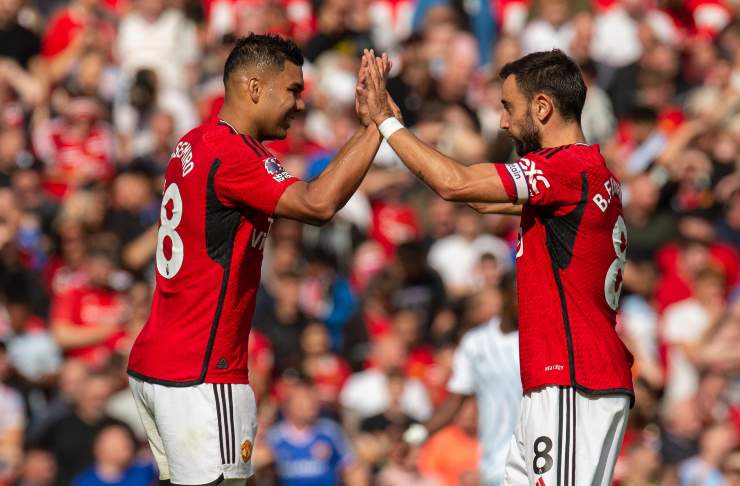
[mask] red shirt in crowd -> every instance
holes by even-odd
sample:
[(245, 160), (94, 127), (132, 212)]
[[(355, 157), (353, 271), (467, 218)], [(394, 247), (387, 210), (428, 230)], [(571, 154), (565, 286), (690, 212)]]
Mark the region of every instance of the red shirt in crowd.
[[(69, 325), (80, 327), (93, 327), (103, 325), (122, 325), (126, 316), (124, 302), (120, 294), (114, 290), (85, 285), (57, 295), (54, 300), (52, 308), (52, 321), (63, 321)], [(65, 352), (67, 356), (78, 358), (82, 360), (92, 367), (103, 365), (116, 349), (121, 340), (125, 338), (125, 332), (121, 329), (102, 342), (97, 344), (70, 349)]]

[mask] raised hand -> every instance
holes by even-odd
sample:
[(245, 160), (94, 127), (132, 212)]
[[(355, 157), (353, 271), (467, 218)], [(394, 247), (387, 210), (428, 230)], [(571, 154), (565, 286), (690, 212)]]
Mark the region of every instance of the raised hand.
[(358, 117), (362, 125), (366, 127), (373, 124), (372, 118), (370, 116), (366, 100), (366, 91), (364, 87), (366, 83), (367, 75), (367, 59), (363, 54), (361, 61), (361, 65), (358, 74), (358, 80), (356, 86), (356, 90), (355, 109)]
[(362, 94), (363, 101), (367, 104), (368, 113), (373, 122), (379, 124), (387, 118), (395, 116), (386, 91), (386, 77), (390, 68), (390, 62), (386, 54), (379, 58), (375, 58), (374, 53), (366, 50), (363, 56), (363, 60), (366, 65), (365, 85)]

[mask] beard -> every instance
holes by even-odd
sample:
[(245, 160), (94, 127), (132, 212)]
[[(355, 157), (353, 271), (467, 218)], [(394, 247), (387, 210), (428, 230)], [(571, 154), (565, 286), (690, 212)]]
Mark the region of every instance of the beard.
[(514, 142), (516, 151), (520, 157), (534, 151), (542, 148), (539, 130), (532, 120), (531, 114), (529, 111), (520, 130), (520, 135), (518, 138), (509, 132), (510, 136)]

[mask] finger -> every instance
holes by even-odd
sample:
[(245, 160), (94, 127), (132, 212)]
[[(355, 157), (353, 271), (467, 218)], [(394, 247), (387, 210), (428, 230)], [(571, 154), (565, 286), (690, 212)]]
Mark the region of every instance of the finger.
[(368, 60), (369, 62), (368, 67), (367, 67), (370, 83), (368, 83), (370, 88), (380, 93), (381, 80), (380, 82), (380, 74), (376, 63), (374, 57)]
[(367, 62), (365, 57), (364, 55), (362, 56), (361, 65), (358, 74), (358, 85), (364, 84), (366, 80), (367, 76), (367, 70), (366, 72)]
[(384, 74), (387, 75), (390, 71), (391, 64), (390, 59), (387, 53), (383, 53), (382, 57), (384, 64)]
[(385, 67), (385, 63), (383, 59), (378, 57), (376, 60), (376, 65), (378, 72), (379, 77), (378, 78), (380, 82), (378, 86), (378, 90), (384, 90), (385, 82), (385, 74), (386, 76)]
[(371, 50), (368, 56), (367, 60), (366, 73), (366, 85), (371, 89), (378, 91), (380, 88), (379, 78), (379, 74), (376, 63), (374, 55)]

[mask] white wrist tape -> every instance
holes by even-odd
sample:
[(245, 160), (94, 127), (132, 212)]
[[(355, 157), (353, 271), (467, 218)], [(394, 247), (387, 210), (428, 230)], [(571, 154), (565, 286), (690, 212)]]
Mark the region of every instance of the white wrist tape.
[(403, 125), (399, 120), (394, 117), (389, 117), (382, 122), (378, 127), (379, 130), (383, 136), (386, 140), (390, 138), (395, 132), (405, 127)]

